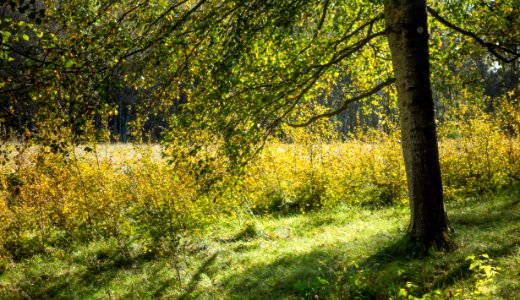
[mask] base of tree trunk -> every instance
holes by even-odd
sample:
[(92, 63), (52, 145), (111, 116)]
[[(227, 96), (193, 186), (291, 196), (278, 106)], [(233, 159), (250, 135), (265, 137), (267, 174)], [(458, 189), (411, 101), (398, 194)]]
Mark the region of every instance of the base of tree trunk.
[(434, 238), (427, 238), (414, 236), (409, 233), (384, 251), (386, 256), (395, 257), (414, 257), (414, 258), (427, 256), (433, 252), (447, 252), (453, 250), (455, 247), (452, 236), (452, 231), (449, 230)]
[(452, 236), (452, 230), (448, 229), (435, 236), (430, 236), (426, 237), (422, 236), (416, 236), (409, 232), (406, 237), (405, 235), (404, 241), (409, 249), (423, 254), (427, 254), (431, 251), (451, 251), (454, 247), (454, 242)]

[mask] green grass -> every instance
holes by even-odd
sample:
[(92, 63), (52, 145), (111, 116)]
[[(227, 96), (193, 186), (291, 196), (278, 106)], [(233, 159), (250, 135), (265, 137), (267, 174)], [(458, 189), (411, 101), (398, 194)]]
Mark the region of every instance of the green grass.
[[(455, 233), (456, 248), (448, 253), (432, 251), (430, 255), (421, 257), (400, 251), (400, 241), (404, 237), (408, 220), (407, 208), (388, 208), (380, 210), (340, 207), (307, 214), (282, 217), (230, 218), (222, 219), (208, 227), (188, 234), (182, 238), (176, 256), (171, 252), (150, 251), (137, 241), (126, 247), (113, 240), (96, 242), (85, 245), (71, 245), (65, 248), (46, 248), (46, 254), (34, 256), (19, 262), (12, 262), (0, 275), (0, 299), (303, 299), (378, 299), (399, 298), (399, 291), (418, 296), (438, 291), (437, 299), (445, 299), (451, 295), (458, 299), (517, 299), (520, 292), (520, 196), (516, 191), (486, 197), (462, 199), (448, 204), (448, 211)], [(492, 260), (482, 258), (484, 266), (499, 267), (499, 273), (486, 280), (479, 276), (478, 270), (470, 270), (470, 262), (465, 257), (486, 253)]]

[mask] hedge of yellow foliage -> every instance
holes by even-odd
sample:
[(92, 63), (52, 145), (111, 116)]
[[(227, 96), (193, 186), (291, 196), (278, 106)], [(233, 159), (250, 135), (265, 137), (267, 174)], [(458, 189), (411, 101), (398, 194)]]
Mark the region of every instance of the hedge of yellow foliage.
[[(332, 207), (340, 203), (369, 206), (375, 208), (391, 205), (407, 205), (406, 181), (398, 134), (369, 131), (341, 142), (319, 139), (302, 129), (293, 131), (292, 143), (269, 142), (256, 160), (246, 168), (245, 176), (231, 184), (208, 190), (200, 187), (193, 172), (182, 168), (182, 164), (171, 165), (162, 157), (157, 146), (105, 145), (91, 151), (77, 148), (69, 153), (53, 153), (44, 147), (3, 146), (12, 149), (11, 158), (0, 170), (0, 265), (44, 251), (50, 247), (67, 247), (97, 239), (108, 238), (115, 239), (123, 252), (137, 242), (154, 251), (173, 251), (181, 236), (221, 217), (243, 216), (250, 213), (279, 215), (305, 212), (323, 207)], [(491, 115), (471, 106), (461, 108), (446, 122), (439, 122), (441, 162), (446, 199), (451, 200), (503, 189), (516, 188), (520, 185), (520, 141), (519, 134), (520, 115), (514, 106), (505, 105), (500, 114)]]

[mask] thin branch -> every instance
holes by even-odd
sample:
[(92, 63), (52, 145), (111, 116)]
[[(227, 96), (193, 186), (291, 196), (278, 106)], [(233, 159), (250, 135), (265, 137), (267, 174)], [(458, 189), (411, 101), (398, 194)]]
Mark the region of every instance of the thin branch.
[(332, 111), (311, 117), (310, 119), (303, 123), (286, 123), (292, 127), (305, 127), (320, 119), (325, 118), (329, 118), (338, 114), (346, 110), (349, 104), (366, 98), (376, 93), (385, 87), (389, 85), (394, 83), (396, 79), (394, 78), (389, 78), (384, 82), (376, 86), (370, 90), (366, 92), (344, 101), (341, 107), (333, 111)]
[(30, 85), (25, 85), (20, 87), (4, 90), (0, 90), (0, 95), (5, 94), (14, 93), (20, 91), (22, 91), (30, 87)]
[(330, 0), (326, 0), (324, 4), (323, 11), (320, 19), (315, 33), (314, 38), (316, 38), (321, 30), (324, 24), (325, 19), (327, 14), (328, 7), (330, 2)]
[(40, 63), (42, 66), (45, 65), (52, 65), (59, 66), (58, 64), (39, 59), (29, 55), (21, 51), (16, 49), (10, 45), (9, 44), (1, 43), (0, 41), (0, 46), (4, 46), (13, 52), (32, 61)]
[(317, 72), (319, 73), (313, 75), (310, 79), (306, 81), (307, 86), (306, 86), (299, 92), (297, 96), (293, 97), (293, 102), (287, 110), (270, 125), (274, 128), (296, 107), (296, 106), (301, 100), (306, 93), (311, 89), (318, 80), (320, 78), (321, 72)]
[(328, 67), (335, 64), (339, 63), (340, 61), (358, 51), (364, 47), (366, 45), (373, 39), (382, 36), (386, 34), (386, 30), (385, 30), (372, 34), (350, 46), (345, 48), (338, 52), (339, 53), (328, 62), (323, 64), (315, 65), (311, 66), (314, 68), (319, 68)]
[(16, 117), (13, 113), (1, 104), (0, 105), (0, 106), (2, 109), (3, 110), (9, 115), (14, 118)]
[[(151, 22), (145, 30), (144, 33), (144, 35), (148, 34), (148, 33), (154, 25), (155, 25), (161, 20), (169, 13), (176, 9), (179, 5), (180, 6), (186, 2), (188, 2), (186, 0), (178, 3), (176, 3), (168, 8), (158, 17), (152, 22)], [(191, 12), (197, 9), (201, 4), (205, 2), (206, 1), (200, 1), (188, 14), (188, 15), (192, 13)]]
[(513, 15), (514, 14), (506, 15), (504, 17), (503, 13), (499, 12), (494, 8), (486, 1), (484, 0), (479, 1), (482, 2), (492, 13), (497, 20), (504, 18), (508, 20), (509, 22), (514, 23), (519, 23), (519, 21), (512, 17)]
[(349, 32), (352, 28), (356, 21), (358, 21), (361, 16), (362, 11), (360, 10), (355, 20), (350, 24), (348, 29), (345, 33), (345, 34), (342, 38), (338, 40), (333, 42), (331, 45), (336, 48), (339, 44), (349, 39), (354, 36), (359, 36), (361, 31), (366, 27), (370, 27), (368, 32), (370, 33), (373, 26), (377, 21), (385, 19), (384, 18), (384, 14), (381, 13), (376, 16), (355, 29), (354, 31), (350, 32)]
[[(338, 40), (331, 43), (323, 50), (327, 50), (332, 47), (336, 50), (337, 45), (347, 37), (345, 36), (351, 36), (355, 33), (349, 34), (348, 34), (354, 25), (359, 20), (361, 16), (362, 10), (360, 9), (357, 14), (357, 15), (350, 24), (346, 25), (346, 29), (343, 37)], [(313, 38), (309, 41), (308, 45), (301, 50), (299, 54), (302, 54), (312, 47), (318, 35), (318, 32), (316, 32)], [(367, 25), (365, 24), (356, 29), (356, 31), (358, 31)]]
[(490, 11), (494, 12), (494, 10), (486, 1), (482, 0), (479, 2), (482, 2)]
[[(159, 42), (164, 39), (168, 35), (166, 34), (152, 40), (148, 43), (142, 47), (131, 51), (128, 49), (125, 54), (120, 57), (116, 66), (122, 61), (132, 56), (145, 51)], [(188, 18), (192, 14), (200, 8), (207, 0), (200, 0), (196, 5), (189, 10), (179, 19), (172, 26), (169, 30), (171, 32), (175, 30), (183, 24)]]
[(90, 22), (89, 22), (87, 26), (89, 27), (91, 26), (98, 20), (108, 11), (111, 6), (117, 2), (117, 0), (111, 0), (106, 3), (104, 7), (100, 7), (97, 12), (97, 18), (94, 19)]
[[(117, 20), (108, 30), (109, 34), (105, 35), (104, 41), (106, 41), (111, 35), (115, 35), (116, 33), (115, 31), (121, 24), (126, 17), (135, 11), (148, 4), (149, 0), (143, 1), (145, 2), (140, 3), (126, 11), (123, 12), (123, 13)], [(98, 16), (100, 16), (102, 12), (98, 12)], [(92, 23), (88, 25), (90, 26), (94, 23)], [(85, 38), (87, 35), (87, 33), (85, 33)], [(108, 9), (108, 5), (106, 9)], [(108, 48), (108, 46), (105, 47)]]
[(143, 1), (145, 2), (140, 3), (134, 7), (126, 11), (121, 15), (117, 21), (117, 24), (121, 24), (121, 23), (124, 19), (127, 16), (133, 12), (144, 6), (148, 4), (148, 1)]
[[(464, 29), (450, 22), (438, 14), (435, 10), (428, 6), (427, 7), (428, 12), (438, 21), (445, 26), (462, 34), (471, 37), (481, 45), (487, 48), (490, 53), (500, 60), (506, 63), (510, 63), (514, 61), (519, 57), (520, 57), (520, 53), (513, 50), (502, 47), (485, 41), (474, 33)], [(512, 55), (513, 57), (509, 59), (497, 52), (497, 48), (498, 49)]]

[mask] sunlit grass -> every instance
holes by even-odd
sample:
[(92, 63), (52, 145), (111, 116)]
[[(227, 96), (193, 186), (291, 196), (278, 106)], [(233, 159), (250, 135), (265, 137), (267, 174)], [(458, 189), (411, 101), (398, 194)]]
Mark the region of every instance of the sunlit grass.
[[(23, 298), (26, 293), (33, 298), (84, 299), (172, 298), (233, 299), (294, 299), (319, 297), (334, 299), (342, 295), (347, 299), (356, 295), (362, 298), (368, 298), (397, 296), (399, 291), (411, 282), (410, 292), (416, 296), (436, 290), (444, 294), (452, 294), (464, 299), (479, 299), (486, 296), (495, 299), (513, 299), (520, 290), (518, 278), (520, 256), (519, 195), (514, 193), (467, 202), (463, 205), (450, 207), (450, 214), (455, 231), (456, 249), (448, 253), (434, 253), (426, 257), (417, 257), (389, 250), (403, 237), (408, 215), (406, 209), (390, 208), (376, 211), (359, 208), (340, 207), (308, 214), (275, 218), (271, 217), (251, 218), (240, 222), (236, 219), (224, 219), (209, 226), (198, 234), (185, 239), (178, 256), (147, 255), (139, 245), (133, 245), (127, 255), (117, 250), (112, 241), (95, 242), (66, 251), (50, 250), (48, 255), (38, 255), (17, 264), (2, 275), (0, 281), (3, 288), (0, 297), (7, 299)], [(492, 259), (491, 265), (502, 268), (480, 295), (476, 293), (474, 273), (470, 271), (467, 256), (487, 253)]]

